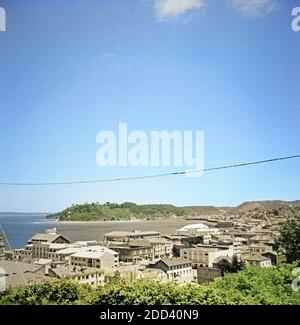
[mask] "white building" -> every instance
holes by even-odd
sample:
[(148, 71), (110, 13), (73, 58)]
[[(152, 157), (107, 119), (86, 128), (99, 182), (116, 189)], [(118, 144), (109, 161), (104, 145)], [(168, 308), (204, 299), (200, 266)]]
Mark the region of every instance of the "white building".
[(89, 246), (91, 247), (80, 248), (74, 253), (70, 255), (70, 259), (71, 265), (79, 266), (84, 267), (91, 267), (101, 269), (107, 268), (112, 269), (117, 268), (119, 264), (119, 254), (116, 252), (106, 247), (98, 246)]
[(193, 224), (187, 225), (183, 227), (176, 230), (176, 234), (182, 236), (187, 236), (191, 237), (200, 236), (206, 235), (215, 234), (219, 232), (219, 230), (215, 228), (210, 228), (207, 226), (201, 223), (197, 224)]

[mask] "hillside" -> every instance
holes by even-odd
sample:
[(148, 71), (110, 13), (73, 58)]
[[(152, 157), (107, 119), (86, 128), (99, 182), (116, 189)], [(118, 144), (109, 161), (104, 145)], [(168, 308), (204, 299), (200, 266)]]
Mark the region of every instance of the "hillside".
[(262, 215), (271, 216), (285, 216), (291, 212), (300, 211), (300, 206), (296, 203), (275, 200), (273, 201), (261, 201), (245, 202), (238, 206), (230, 208), (228, 207), (201, 206), (197, 206), (177, 207), (173, 205), (163, 204), (157, 204), (139, 205), (129, 202), (118, 204), (108, 202), (104, 204), (96, 203), (89, 203), (74, 205), (58, 213), (49, 215), (46, 218), (55, 218), (61, 221), (100, 221), (123, 220), (130, 220), (143, 219), (150, 220), (172, 218), (170, 217), (184, 218), (192, 216), (219, 216), (231, 214), (253, 217), (261, 217)]
[(234, 210), (241, 212), (259, 209), (260, 210), (268, 210), (279, 209), (284, 207), (287, 206), (288, 202), (281, 201), (277, 200), (272, 200), (274, 201), (253, 201), (245, 202), (235, 208)]
[(183, 217), (185, 214), (183, 208), (173, 206), (173, 205), (154, 204), (148, 205), (138, 205), (134, 203), (127, 202), (122, 204), (108, 203), (103, 204), (95, 203), (88, 204), (74, 205), (57, 214), (48, 215), (48, 218), (57, 218), (61, 221), (90, 221), (103, 220), (103, 221), (118, 220), (151, 219), (175, 217)]

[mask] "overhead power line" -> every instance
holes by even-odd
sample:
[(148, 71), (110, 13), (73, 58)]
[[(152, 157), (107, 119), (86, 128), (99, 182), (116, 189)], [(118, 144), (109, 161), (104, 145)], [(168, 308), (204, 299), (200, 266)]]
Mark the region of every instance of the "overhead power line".
[(157, 178), (170, 176), (187, 175), (197, 174), (198, 173), (229, 169), (243, 167), (255, 165), (265, 164), (275, 162), (300, 158), (300, 154), (297, 155), (280, 157), (264, 160), (255, 161), (235, 164), (215, 167), (206, 168), (198, 170), (188, 171), (184, 171), (165, 173), (156, 174), (140, 176), (126, 177), (105, 179), (85, 180), (74, 181), (54, 182), (41, 182), (33, 183), (11, 182), (0, 182), (0, 186), (47, 186), (70, 185), (85, 184), (113, 182), (135, 180)]

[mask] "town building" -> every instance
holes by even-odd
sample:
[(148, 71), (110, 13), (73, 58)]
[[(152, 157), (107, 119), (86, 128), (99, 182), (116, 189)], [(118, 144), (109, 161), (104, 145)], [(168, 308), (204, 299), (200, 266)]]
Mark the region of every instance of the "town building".
[(93, 287), (97, 287), (101, 285), (104, 285), (105, 281), (105, 279), (104, 272), (99, 270), (98, 268), (85, 267), (71, 266), (59, 266), (61, 267), (52, 268), (48, 270), (48, 276), (59, 279), (70, 279), (78, 282), (82, 284), (88, 284), (92, 286)]
[(234, 221), (228, 220), (220, 220), (219, 222), (218, 220), (216, 227), (222, 229), (234, 228), (235, 224)]
[(203, 267), (213, 267), (213, 263), (219, 256), (226, 257), (232, 257), (234, 253), (233, 246), (218, 246), (202, 245), (197, 247), (189, 248), (184, 248), (180, 250), (180, 257), (188, 260), (192, 262), (194, 268)]
[(44, 266), (40, 265), (26, 263), (14, 261), (0, 260), (0, 277), (1, 281), (0, 282), (1, 286), (0, 290), (7, 290), (11, 288), (19, 287), (44, 281), (48, 280), (48, 276), (45, 276), (45, 271)]
[(259, 255), (252, 255), (250, 256), (245, 258), (245, 260), (249, 265), (263, 267), (272, 267), (271, 258), (265, 256)]
[(168, 281), (170, 282), (174, 282), (178, 284), (187, 284), (192, 282), (193, 280), (192, 263), (189, 261), (185, 259), (178, 257), (180, 258), (167, 258), (161, 259), (158, 261), (154, 263), (149, 264), (149, 268), (156, 269), (163, 271), (167, 276)]
[(176, 234), (182, 236), (196, 237), (197, 236), (215, 234), (219, 232), (219, 229), (213, 228), (208, 227), (208, 226), (201, 223), (197, 224), (193, 224), (187, 225), (183, 227), (176, 230)]
[(274, 266), (280, 265), (280, 264), (285, 262), (285, 256), (283, 254), (272, 251), (268, 251), (260, 254), (263, 256), (271, 259), (271, 264)]
[(31, 250), (31, 257), (34, 258), (48, 258), (48, 246), (44, 244), (69, 244), (70, 242), (67, 238), (62, 235), (57, 233), (56, 228), (52, 228), (54, 229), (48, 229), (43, 233), (38, 233), (36, 234), (28, 240), (27, 246), (25, 248), (23, 253), (20, 253), (21, 255), (24, 254), (24, 256), (29, 256)]
[(118, 267), (119, 263), (119, 254), (115, 251), (106, 247), (98, 246), (92, 246), (80, 248), (74, 253), (70, 255), (70, 259), (71, 265), (85, 267), (91, 267), (99, 269), (106, 269), (104, 268), (114, 269)]
[(248, 246), (249, 248), (250, 253), (256, 255), (256, 254), (260, 254), (268, 252), (271, 252), (272, 250), (272, 248), (271, 247), (260, 243), (261, 244), (257, 244), (253, 243)]
[[(149, 238), (145, 240), (144, 241), (150, 244), (153, 248), (153, 254), (152, 259), (158, 259), (172, 256), (173, 243), (170, 241), (164, 238)], [(132, 242), (128, 243), (131, 244), (132, 244)]]
[(160, 234), (159, 232), (155, 231), (135, 231), (131, 232), (123, 231), (115, 231), (108, 233), (104, 234), (103, 239), (105, 243), (110, 242), (119, 242), (123, 243), (128, 242), (131, 240), (144, 239), (155, 238), (159, 238)]
[(120, 261), (125, 262), (137, 263), (144, 260), (151, 261), (153, 260), (154, 252), (154, 248), (152, 244), (147, 241), (139, 240), (135, 240), (137, 241), (132, 241), (127, 243), (121, 244), (120, 245), (116, 244), (109, 246), (111, 248), (115, 251), (119, 253), (119, 257)]

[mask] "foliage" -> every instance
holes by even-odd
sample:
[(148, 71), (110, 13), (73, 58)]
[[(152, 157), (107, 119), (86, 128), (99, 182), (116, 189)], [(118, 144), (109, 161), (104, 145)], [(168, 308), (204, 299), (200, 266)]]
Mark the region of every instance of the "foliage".
[(176, 217), (183, 216), (184, 212), (183, 208), (177, 207), (170, 205), (159, 204), (143, 205), (139, 205), (129, 202), (121, 204), (117, 204), (108, 202), (104, 204), (94, 203), (90, 203), (75, 205), (72, 206), (59, 213), (50, 215), (47, 218), (57, 218), (61, 221), (78, 221), (83, 220), (87, 221), (104, 220), (102, 221), (111, 220), (120, 220), (143, 219), (151, 219), (164, 218), (176, 216)]
[(233, 255), (231, 263), (226, 266), (225, 267), (223, 271), (225, 272), (223, 273), (237, 273), (245, 269), (246, 265), (245, 261), (241, 259), (240, 260), (236, 254), (234, 255)]
[(0, 304), (10, 304), (33, 305), (62, 304), (84, 303), (93, 292), (92, 286), (84, 285), (79, 285), (75, 282), (68, 280), (63, 281), (45, 282), (15, 289), (10, 289), (4, 293), (0, 294)]
[(300, 260), (300, 219), (299, 215), (295, 215), (289, 218), (284, 224), (281, 228), (279, 236), (276, 241), (276, 250), (278, 251), (282, 250), (285, 254), (287, 262), (290, 263)]
[(94, 289), (86, 285), (81, 285), (71, 281), (59, 281), (37, 284), (22, 288), (10, 290), (4, 293), (0, 294), (0, 304), (81, 304), (130, 305), (137, 304), (160, 305), (164, 304), (179, 305), (191, 304), (198, 305), (236, 305), (240, 304), (255, 305), (259, 305), (300, 304), (300, 292), (292, 292), (291, 283), (294, 277), (291, 272), (296, 265), (283, 265), (276, 268), (259, 268), (249, 267), (237, 274), (228, 274), (212, 283), (204, 285), (196, 285), (180, 286), (172, 283), (166, 284), (161, 284), (157, 282), (146, 280), (126, 281), (115, 277), (108, 283), (105, 286)]

